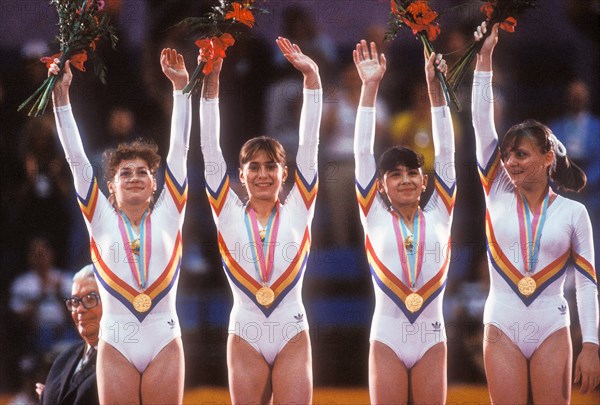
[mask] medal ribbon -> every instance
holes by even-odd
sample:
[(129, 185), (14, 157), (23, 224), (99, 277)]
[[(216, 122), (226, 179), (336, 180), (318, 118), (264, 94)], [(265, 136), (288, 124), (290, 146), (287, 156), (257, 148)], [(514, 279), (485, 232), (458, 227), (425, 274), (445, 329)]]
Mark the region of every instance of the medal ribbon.
[(396, 237), (401, 264), (405, 278), (409, 283), (410, 288), (414, 288), (416, 281), (420, 275), (423, 261), (425, 236), (425, 219), (421, 209), (419, 207), (414, 217), (413, 224), (413, 228), (416, 238), (413, 238), (413, 249), (409, 252), (404, 242), (406, 237), (410, 234), (401, 216), (395, 212), (392, 212), (392, 221)]
[(525, 267), (525, 273), (528, 275), (532, 273), (535, 267), (539, 253), (540, 239), (545, 220), (551, 191), (549, 191), (545, 198), (539, 211), (535, 213), (531, 213), (526, 199), (519, 192), (517, 196), (517, 206), (520, 237), (521, 251)]
[(147, 209), (142, 216), (140, 223), (140, 227), (139, 254), (136, 255), (132, 250), (131, 245), (136, 239), (134, 234), (132, 225), (126, 215), (120, 209), (118, 219), (119, 229), (121, 234), (125, 249), (126, 254), (131, 271), (139, 286), (143, 291), (147, 285), (149, 264), (151, 253), (152, 236), (151, 229), (151, 220), (150, 211)]
[(245, 224), (249, 239), (252, 243), (252, 253), (256, 270), (262, 280), (262, 284), (266, 286), (269, 282), (273, 272), (274, 262), (274, 253), (279, 226), (279, 203), (277, 202), (276, 206), (272, 211), (267, 224), (266, 230), (265, 241), (261, 240), (260, 235), (258, 222), (256, 214), (252, 207), (247, 207), (245, 218)]

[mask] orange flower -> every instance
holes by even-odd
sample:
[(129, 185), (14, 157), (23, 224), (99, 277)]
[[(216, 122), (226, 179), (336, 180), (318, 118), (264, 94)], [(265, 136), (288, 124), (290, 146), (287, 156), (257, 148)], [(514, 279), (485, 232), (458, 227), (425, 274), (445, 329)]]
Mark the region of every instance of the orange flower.
[[(72, 55), (70, 59), (71, 65), (84, 73), (86, 70), (84, 64), (87, 60), (87, 51), (83, 50), (76, 54)], [(50, 68), (51, 64), (54, 63), (54, 59), (60, 59), (62, 55), (62, 51), (58, 53), (48, 57), (44, 57), (40, 58), (41, 63), (45, 63), (47, 68)]]
[(516, 19), (512, 17), (509, 17), (506, 19), (501, 23), (500, 24), (499, 28), (511, 33), (515, 31), (515, 27), (517, 23)]
[(233, 6), (233, 11), (228, 12), (225, 16), (225, 20), (232, 19), (236, 21), (246, 25), (251, 28), (254, 25), (255, 21), (254, 17), (251, 11), (246, 7), (240, 3), (234, 1)]
[[(512, 17), (508, 17), (502, 22), (500, 24), (499, 28), (508, 32), (514, 32), (516, 27), (517, 23), (516, 19)], [(491, 20), (494, 10), (494, 6), (491, 2), (487, 2), (481, 6), (480, 11), (484, 13), (488, 21)]]
[(227, 48), (235, 43), (235, 39), (228, 33), (224, 33), (219, 37), (212, 37), (212, 41), (214, 49), (214, 58), (226, 58), (226, 52)]
[(428, 25), (432, 23), (438, 16), (436, 12), (430, 9), (426, 1), (427, 0), (417, 0), (409, 5), (406, 10), (411, 14), (416, 24)]
[(440, 29), (437, 23), (433, 22), (437, 19), (438, 15), (435, 11), (431, 10), (425, 0), (417, 0), (409, 5), (404, 13), (399, 12), (394, 1), (392, 0), (392, 11), (396, 13), (402, 21), (405, 24), (411, 28), (414, 35), (417, 35), (418, 33), (425, 32), (430, 41), (434, 41), (440, 33)]
[(235, 39), (228, 33), (223, 33), (220, 37), (204, 38), (198, 39), (195, 43), (198, 48), (200, 48), (203, 58), (206, 58), (205, 64), (203, 68), (203, 72), (206, 76), (211, 73), (213, 69), (214, 61), (217, 59), (226, 57), (226, 52), (227, 48), (235, 43)]

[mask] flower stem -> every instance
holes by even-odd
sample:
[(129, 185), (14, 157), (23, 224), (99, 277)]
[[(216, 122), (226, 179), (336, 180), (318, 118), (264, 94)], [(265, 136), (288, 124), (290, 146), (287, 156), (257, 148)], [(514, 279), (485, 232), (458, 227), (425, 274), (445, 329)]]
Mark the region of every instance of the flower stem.
[(189, 93), (194, 91), (202, 79), (203, 75), (202, 71), (206, 63), (206, 62), (202, 61), (196, 68), (191, 77), (189, 81), (186, 85), (183, 90), (182, 89), (183, 94)]
[[(436, 68), (436, 75), (440, 82), (445, 99), (448, 105), (452, 104), (457, 111), (461, 111), (461, 106), (459, 101), (455, 93), (449, 84), (447, 80), (445, 75), (440, 71)], [(425, 34), (421, 33), (418, 35), (422, 42), (426, 51), (428, 57), (435, 51), (431, 43), (428, 39)]]

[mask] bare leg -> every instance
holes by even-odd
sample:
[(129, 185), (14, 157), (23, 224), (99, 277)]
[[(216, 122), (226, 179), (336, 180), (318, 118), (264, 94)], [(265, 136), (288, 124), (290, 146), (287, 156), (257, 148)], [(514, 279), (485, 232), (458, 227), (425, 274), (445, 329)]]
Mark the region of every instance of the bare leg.
[(530, 368), (533, 398), (535, 404), (569, 404), (571, 393), (572, 345), (568, 328), (564, 327), (557, 331), (547, 338), (534, 353), (530, 362)]
[(140, 404), (140, 394), (139, 394), (141, 378), (140, 374), (136, 368), (116, 349), (101, 339), (98, 344), (97, 365), (96, 369), (99, 398), (99, 403), (108, 405), (119, 404)]
[(181, 338), (178, 337), (165, 346), (151, 362), (142, 375), (141, 386), (142, 404), (181, 404), (183, 400), (185, 369), (183, 348)]
[(231, 400), (234, 405), (239, 404), (261, 404), (270, 403), (272, 391), (271, 380), (271, 371), (269, 366), (261, 355), (248, 343), (239, 336), (234, 334), (229, 334), (227, 345), (227, 356), (229, 387)]
[(391, 348), (381, 342), (373, 341), (370, 346), (369, 359), (369, 390), (371, 403), (375, 405), (380, 404), (406, 404), (408, 400), (408, 371), (403, 363)]
[(435, 345), (428, 350), (425, 354), (411, 369), (411, 390), (413, 399), (415, 404), (442, 404), (446, 403), (447, 389), (447, 348), (446, 343), (442, 342)]
[(312, 371), (312, 361), (311, 346), (308, 331), (304, 330), (293, 337), (280, 352), (277, 356), (272, 370), (273, 402), (276, 404), (308, 404), (312, 403), (313, 384)]
[(528, 386), (528, 378), (527, 361), (517, 346), (499, 329), (493, 325), (487, 324), (485, 333), (483, 346), (484, 352), (484, 359), (486, 376), (488, 384), (490, 399), (493, 404), (524, 404), (527, 402)]

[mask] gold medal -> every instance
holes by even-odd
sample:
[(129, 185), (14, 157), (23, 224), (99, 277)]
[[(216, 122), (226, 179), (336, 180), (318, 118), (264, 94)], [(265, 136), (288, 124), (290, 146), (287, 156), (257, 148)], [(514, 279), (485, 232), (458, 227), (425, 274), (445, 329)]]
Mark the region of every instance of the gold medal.
[(537, 286), (535, 281), (532, 277), (528, 276), (524, 276), (518, 283), (518, 288), (520, 293), (525, 296), (529, 296), (535, 292)]
[(419, 294), (415, 293), (412, 293), (407, 296), (405, 300), (405, 304), (408, 310), (412, 313), (413, 313), (417, 311), (422, 307), (423, 303), (423, 299)]
[(144, 293), (141, 293), (135, 297), (133, 301), (133, 305), (136, 311), (137, 311), (141, 313), (147, 312), (151, 307), (152, 303), (151, 297)]
[(263, 286), (258, 290), (256, 294), (256, 298), (259, 304), (263, 306), (267, 307), (273, 303), (275, 298), (275, 296), (274, 291), (270, 288), (266, 286)]
[(130, 243), (131, 252), (136, 255), (139, 255), (140, 253), (140, 239), (138, 238), (136, 239)]
[(404, 242), (405, 247), (412, 252), (413, 248), (414, 239), (412, 234), (407, 236)]

